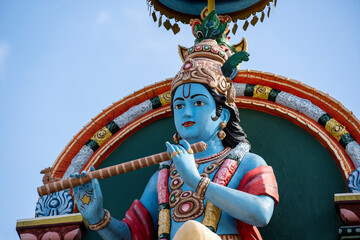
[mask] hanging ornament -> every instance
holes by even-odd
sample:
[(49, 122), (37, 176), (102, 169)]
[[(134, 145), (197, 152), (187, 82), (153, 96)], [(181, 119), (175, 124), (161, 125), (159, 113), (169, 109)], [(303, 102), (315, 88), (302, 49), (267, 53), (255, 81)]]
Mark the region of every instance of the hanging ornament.
[(269, 19), (270, 15), (271, 7), (272, 6), (268, 5), (268, 9), (267, 16)]
[(263, 11), (261, 15), (260, 21), (263, 22), (265, 15), (265, 13)]
[(252, 26), (256, 26), (254, 25), (258, 22), (258, 18), (255, 14), (253, 18), (251, 21)]
[(172, 27), (172, 26), (168, 18), (163, 24), (163, 25), (167, 31), (168, 30)]
[(155, 11), (153, 11), (152, 16), (152, 17), (155, 23), (157, 21), (157, 17)]
[(178, 24), (176, 23), (172, 26), (172, 30), (175, 36), (180, 30), (180, 28)]
[(160, 28), (162, 24), (162, 15), (163, 17), (162, 13), (159, 18), (158, 27)]
[(235, 36), (236, 30), (237, 32), (238, 27), (237, 23), (235, 23), (232, 29), (233, 36), (234, 34)]
[(246, 21), (243, 26), (243, 29), (245, 32), (248, 27), (249, 25), (249, 23), (250, 22)]

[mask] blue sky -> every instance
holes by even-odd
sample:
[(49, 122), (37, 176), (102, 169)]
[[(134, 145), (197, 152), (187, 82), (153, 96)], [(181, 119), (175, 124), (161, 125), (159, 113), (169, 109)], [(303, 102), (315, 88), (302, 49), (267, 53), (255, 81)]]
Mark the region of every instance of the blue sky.
[[(42, 184), (40, 170), (51, 165), (65, 146), (80, 129), (103, 109), (144, 86), (174, 76), (181, 66), (181, 61), (177, 52), (177, 44), (190, 47), (194, 40), (189, 26), (181, 26), (181, 32), (176, 36), (162, 28), (158, 28), (149, 17), (145, 0), (123, 1), (84, 1), (48, 1), (44, 0), (22, 1), (4, 1), (0, 1), (0, 125), (1, 131), (0, 158), (3, 172), (0, 176), (1, 195), (0, 240), (18, 238), (15, 229), (16, 219), (29, 218), (33, 217), (37, 198), (36, 187)], [(249, 44), (250, 61), (242, 64), (242, 68), (270, 72), (298, 80), (317, 89), (330, 94), (360, 118), (360, 110), (358, 90), (360, 86), (360, 2), (356, 0), (341, 2), (333, 0), (323, 1), (293, 1), (279, 0), (277, 6), (269, 18), (254, 27), (250, 26), (246, 32), (238, 31), (236, 36), (231, 35), (231, 43), (238, 43), (244, 35)]]

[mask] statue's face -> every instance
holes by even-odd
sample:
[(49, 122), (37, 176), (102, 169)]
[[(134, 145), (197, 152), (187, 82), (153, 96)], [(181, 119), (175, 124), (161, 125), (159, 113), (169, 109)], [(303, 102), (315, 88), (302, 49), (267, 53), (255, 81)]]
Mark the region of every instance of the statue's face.
[(228, 111), (223, 111), (222, 115), (215, 122), (211, 117), (216, 117), (216, 107), (215, 100), (203, 85), (196, 83), (190, 83), (188, 84), (183, 84), (177, 88), (173, 98), (173, 106), (175, 125), (178, 132), (181, 137), (191, 143), (202, 141), (208, 141), (214, 138), (220, 129), (220, 122), (225, 120), (227, 122), (226, 116)]

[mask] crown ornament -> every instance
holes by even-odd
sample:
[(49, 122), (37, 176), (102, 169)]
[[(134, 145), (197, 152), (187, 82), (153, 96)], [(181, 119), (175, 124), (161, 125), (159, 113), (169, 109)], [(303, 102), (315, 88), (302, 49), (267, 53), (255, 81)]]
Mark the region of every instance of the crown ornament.
[(232, 81), (236, 76), (238, 72), (238, 67), (241, 62), (248, 60), (249, 54), (245, 51), (241, 51), (247, 48), (247, 44), (245, 38), (241, 43), (243, 47), (239, 50), (238, 45), (232, 46), (228, 40), (227, 35), (229, 32), (229, 23), (232, 19), (228, 16), (217, 16), (216, 12), (212, 11), (203, 21), (196, 19), (191, 20), (191, 24), (193, 33), (196, 38), (195, 45), (187, 49), (179, 46), (179, 52), (184, 62), (183, 66), (173, 79), (171, 87), (171, 93), (180, 85), (188, 83), (198, 83), (205, 84), (219, 93), (226, 96), (228, 105), (234, 104), (236, 92), (233, 86)]

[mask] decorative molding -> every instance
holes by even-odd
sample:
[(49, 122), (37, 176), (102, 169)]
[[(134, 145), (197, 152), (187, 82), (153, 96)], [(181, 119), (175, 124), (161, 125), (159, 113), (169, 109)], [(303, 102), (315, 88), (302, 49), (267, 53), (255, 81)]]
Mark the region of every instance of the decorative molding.
[(85, 223), (83, 218), (80, 213), (61, 216), (43, 217), (34, 218), (30, 219), (22, 219), (17, 221), (16, 229), (18, 233), (21, 240), (46, 240), (50, 239), (55, 240), (78, 240), (82, 239), (86, 231)]
[(246, 97), (240, 97), (236, 99), (236, 103), (237, 107), (241, 108), (245, 108), (262, 111), (274, 115), (279, 116), (288, 120), (296, 124), (304, 129), (311, 134), (323, 144), (330, 152), (337, 163), (344, 178), (345, 182), (349, 176), (355, 168), (351, 160), (347, 154), (344, 148), (320, 125), (316, 123), (311, 119), (305, 115), (297, 112), (297, 111), (279, 104), (271, 102), (267, 100), (250, 98)]
[[(298, 81), (273, 74), (247, 70), (240, 71), (234, 81), (234, 85), (237, 91), (237, 102), (238, 106), (262, 111), (283, 117), (301, 126), (317, 138), (331, 153), (338, 164), (346, 180), (355, 168), (353, 164), (360, 165), (360, 147), (358, 143), (360, 136), (360, 123), (353, 114), (344, 107), (339, 102), (327, 95)], [(65, 176), (74, 171), (88, 170), (91, 165), (97, 166), (123, 141), (135, 131), (155, 120), (171, 115), (169, 101), (160, 96), (169, 91), (172, 79), (168, 79), (164, 81), (156, 83), (132, 94), (115, 103), (89, 122), (70, 142), (55, 162), (52, 168), (54, 177), (64, 177), (64, 172), (68, 171)], [(344, 126), (346, 130), (341, 132), (342, 135), (330, 134), (332, 126)], [(253, 94), (251, 98), (245, 94), (247, 84), (253, 84)], [(329, 115), (323, 127), (318, 121), (325, 113)], [(341, 140), (341, 136), (345, 136), (348, 132), (352, 138), (346, 138), (345, 144)], [(101, 141), (96, 135), (102, 136), (107, 139)], [(85, 145), (89, 151), (84, 151)], [(99, 134), (101, 130), (105, 134)], [(150, 111), (150, 101), (152, 107)], [(92, 154), (89, 148), (93, 150)]]

